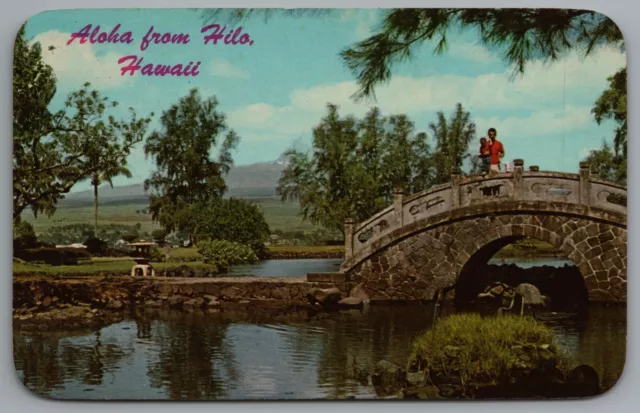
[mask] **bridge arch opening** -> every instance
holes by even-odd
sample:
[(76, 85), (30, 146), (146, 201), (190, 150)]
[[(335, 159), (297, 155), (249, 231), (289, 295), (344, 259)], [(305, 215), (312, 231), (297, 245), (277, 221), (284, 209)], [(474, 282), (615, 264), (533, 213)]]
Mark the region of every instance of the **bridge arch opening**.
[(492, 290), (501, 292), (500, 286), (505, 285), (514, 287), (522, 283), (534, 284), (543, 295), (549, 298), (549, 307), (555, 309), (579, 309), (587, 306), (589, 298), (587, 285), (579, 269), (567, 255), (544, 240), (522, 236), (505, 236), (488, 243), (477, 250), (462, 267), (456, 283), (456, 301), (466, 303), (477, 301), (478, 295)]

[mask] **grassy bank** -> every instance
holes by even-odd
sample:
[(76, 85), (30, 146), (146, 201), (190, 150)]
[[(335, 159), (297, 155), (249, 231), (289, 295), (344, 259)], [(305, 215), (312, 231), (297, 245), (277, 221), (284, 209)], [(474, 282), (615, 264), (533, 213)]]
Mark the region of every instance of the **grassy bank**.
[[(26, 262), (14, 262), (13, 267), (13, 273), (15, 276), (30, 275), (40, 275), (69, 277), (95, 275), (123, 275), (130, 274), (134, 261), (130, 259), (114, 258), (110, 260), (103, 258), (94, 259), (77, 265), (55, 266), (28, 263)], [(202, 262), (192, 262), (186, 263), (176, 262), (162, 263), (151, 262), (155, 270), (157, 275), (161, 276), (165, 271), (171, 271), (186, 267), (194, 271), (205, 271), (210, 272), (214, 271), (214, 267)]]
[(536, 368), (538, 362), (553, 360), (555, 367), (566, 367), (564, 359), (558, 354), (553, 333), (549, 328), (527, 317), (508, 316), (484, 318), (477, 314), (457, 314), (441, 321), (430, 331), (415, 340), (409, 363), (409, 371), (425, 371), (433, 381), (446, 381), (452, 377), (456, 378), (464, 393), (470, 390), (474, 383), (498, 384), (508, 382), (516, 370), (524, 368)]

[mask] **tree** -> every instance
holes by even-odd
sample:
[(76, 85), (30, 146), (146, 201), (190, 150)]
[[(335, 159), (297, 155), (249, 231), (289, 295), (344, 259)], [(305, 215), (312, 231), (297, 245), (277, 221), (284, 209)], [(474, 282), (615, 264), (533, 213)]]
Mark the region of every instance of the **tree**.
[(216, 240), (224, 240), (249, 246), (261, 259), (266, 256), (266, 250), (265, 243), (269, 240), (270, 229), (260, 208), (252, 202), (234, 197), (227, 199), (221, 199), (206, 205), (195, 205), (192, 217), (194, 225), (194, 237), (196, 243), (203, 239)]
[[(154, 157), (157, 169), (145, 183), (145, 190), (153, 189), (150, 199), (149, 210), (154, 221), (158, 222), (169, 232), (176, 230), (192, 232), (193, 225), (190, 219), (193, 205), (206, 204), (220, 199), (226, 190), (224, 178), (233, 163), (231, 152), (237, 145), (239, 138), (234, 131), (228, 128), (224, 114), (217, 110), (218, 101), (214, 96), (203, 100), (195, 87), (185, 96), (163, 113), (161, 118), (162, 130), (153, 132), (148, 138), (144, 148), (146, 156)], [(212, 160), (210, 154), (218, 144), (218, 160)]]
[[(591, 173), (602, 179), (607, 180), (615, 181), (626, 184), (626, 181), (622, 180), (620, 168), (623, 166), (617, 162), (618, 157), (607, 142), (603, 142), (602, 147), (599, 149), (590, 151), (590, 154), (583, 160), (589, 163)], [(626, 176), (626, 162), (624, 166), (625, 178)]]
[(356, 210), (363, 199), (358, 199), (355, 182), (364, 185), (364, 171), (358, 167), (355, 158), (357, 143), (357, 121), (351, 116), (341, 119), (336, 105), (327, 104), (327, 114), (313, 130), (313, 153), (311, 157), (306, 153), (292, 149), (284, 154), (289, 157), (289, 164), (281, 176), (277, 190), (282, 200), (299, 200), (301, 207), (301, 212), (304, 219), (331, 229), (335, 229), (344, 233), (344, 220), (348, 217), (356, 214)]
[[(151, 118), (137, 119), (134, 109), (130, 109), (131, 116), (130, 123), (115, 120), (111, 115), (107, 122), (99, 121), (88, 131), (96, 140), (93, 146), (86, 153), (88, 163), (92, 165), (92, 171), (89, 176), (94, 194), (94, 236), (98, 237), (98, 208), (99, 204), (98, 189), (103, 182), (108, 182), (113, 189), (113, 178), (120, 175), (130, 178), (132, 174), (127, 167), (127, 158), (133, 146), (142, 141)], [(103, 117), (105, 112), (107, 106), (115, 107), (119, 105), (116, 101), (109, 102), (108, 98), (100, 96), (99, 92), (92, 91), (90, 99), (91, 104), (96, 104), (96, 116)], [(78, 94), (86, 94), (83, 88)], [(85, 87), (89, 86), (88, 82)]]
[(458, 103), (448, 122), (443, 112), (438, 112), (437, 117), (437, 122), (428, 124), (436, 141), (436, 150), (434, 159), (436, 174), (434, 181), (435, 184), (442, 184), (450, 181), (450, 176), (453, 171), (463, 172), (462, 167), (470, 143), (475, 137), (476, 130), (475, 125), (470, 119), (470, 113), (465, 111), (460, 103)]
[(435, 175), (435, 165), (426, 133), (415, 131), (414, 125), (406, 115), (383, 117), (377, 108), (371, 109), (360, 122), (351, 116), (340, 117), (337, 106), (328, 104), (327, 114), (313, 130), (313, 152), (307, 153), (294, 149), (288, 150), (289, 163), (283, 172), (277, 190), (282, 200), (296, 200), (300, 202), (302, 218), (332, 231), (338, 231), (344, 235), (344, 220), (351, 217), (362, 220), (387, 207), (393, 198), (395, 188), (400, 187), (409, 192), (421, 191), (431, 186)]
[(626, 183), (627, 175), (627, 77), (626, 68), (623, 68), (612, 76), (608, 78), (609, 86), (596, 101), (592, 110), (597, 123), (600, 124), (606, 120), (614, 120), (618, 126), (615, 131), (613, 142), (613, 152), (609, 155), (611, 151), (611, 146), (604, 144), (600, 151), (593, 151), (588, 160), (598, 162), (598, 168), (610, 161), (613, 173), (605, 173), (609, 179)]
[(102, 149), (105, 142), (105, 133), (117, 133), (128, 138), (139, 132), (139, 126), (145, 124), (143, 120), (137, 120), (134, 112), (131, 122), (118, 121), (111, 115), (105, 122), (106, 100), (96, 90), (90, 91), (87, 83), (82, 89), (68, 95), (63, 109), (53, 114), (47, 109), (56, 92), (56, 80), (52, 68), (43, 62), (41, 45), (37, 43), (30, 45), (25, 38), (24, 25), (18, 33), (14, 47), (13, 108), (13, 221), (19, 222), (23, 211), (30, 207), (35, 216), (43, 212), (50, 215), (55, 212), (56, 204), (75, 184), (99, 171), (99, 165), (94, 162), (96, 153)]

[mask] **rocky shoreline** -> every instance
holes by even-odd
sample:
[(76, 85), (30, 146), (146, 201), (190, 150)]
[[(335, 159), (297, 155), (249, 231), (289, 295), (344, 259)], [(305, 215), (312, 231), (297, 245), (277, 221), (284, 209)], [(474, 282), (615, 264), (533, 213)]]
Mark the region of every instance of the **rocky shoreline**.
[(449, 355), (449, 364), (433, 371), (425, 371), (419, 364), (414, 363), (406, 370), (386, 360), (378, 362), (370, 379), (378, 396), (383, 398), (404, 399), (540, 399), (593, 397), (602, 393), (597, 372), (591, 366), (581, 365), (570, 370), (559, 360), (554, 347), (548, 344), (513, 346), (510, 350), (518, 360), (514, 368), (498, 380), (477, 381), (466, 383), (460, 377), (460, 363), (457, 358), (460, 348), (447, 345), (446, 350)]
[(128, 313), (141, 309), (162, 309), (186, 313), (195, 312), (205, 314), (228, 312), (261, 313), (273, 316), (300, 313), (316, 313), (356, 308), (361, 308), (368, 298), (362, 289), (348, 283), (308, 282), (302, 277), (274, 278), (240, 277), (225, 277), (209, 279), (181, 279), (157, 277), (150, 279), (123, 277), (89, 277), (77, 279), (60, 279), (40, 277), (15, 277), (14, 281), (13, 320), (15, 329), (28, 330), (58, 330), (99, 327), (122, 319)]

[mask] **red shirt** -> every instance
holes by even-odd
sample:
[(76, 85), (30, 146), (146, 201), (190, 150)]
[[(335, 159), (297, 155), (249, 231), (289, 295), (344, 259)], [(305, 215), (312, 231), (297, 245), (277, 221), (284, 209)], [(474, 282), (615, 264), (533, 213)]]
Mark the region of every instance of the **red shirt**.
[(496, 165), (500, 163), (500, 158), (499, 154), (504, 153), (504, 148), (502, 144), (502, 143), (497, 140), (496, 140), (492, 143), (491, 148), (491, 161), (490, 161), (492, 165)]

